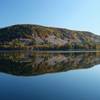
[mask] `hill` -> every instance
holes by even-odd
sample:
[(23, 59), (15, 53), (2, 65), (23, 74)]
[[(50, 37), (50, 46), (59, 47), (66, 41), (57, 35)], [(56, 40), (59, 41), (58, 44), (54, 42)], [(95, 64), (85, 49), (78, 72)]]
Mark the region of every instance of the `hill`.
[(95, 49), (96, 47), (96, 43), (99, 42), (100, 42), (100, 36), (94, 34), (90, 32), (82, 31), (78, 31), (70, 30), (62, 28), (58, 28), (48, 27), (37, 25), (25, 24), (21, 24), (23, 25), (15, 25), (0, 29), (0, 47), (3, 48), (9, 48), (26, 49), (32, 49), (30, 48), (41, 50), (49, 50), (54, 49), (52, 50), (59, 49), (63, 50), (70, 49)]

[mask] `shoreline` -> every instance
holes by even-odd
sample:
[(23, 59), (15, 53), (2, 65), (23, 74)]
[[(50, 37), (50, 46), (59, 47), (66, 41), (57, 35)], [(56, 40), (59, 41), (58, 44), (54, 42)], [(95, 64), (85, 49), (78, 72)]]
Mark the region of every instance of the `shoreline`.
[(87, 52), (95, 52), (93, 53), (98, 52), (100, 52), (100, 50), (0, 50), (0, 53), (5, 52), (10, 52), (8, 53), (13, 52), (30, 52), (31, 54), (31, 52), (44, 53), (69, 53), (74, 52), (79, 53), (77, 52), (81, 53), (84, 52), (82, 53)]

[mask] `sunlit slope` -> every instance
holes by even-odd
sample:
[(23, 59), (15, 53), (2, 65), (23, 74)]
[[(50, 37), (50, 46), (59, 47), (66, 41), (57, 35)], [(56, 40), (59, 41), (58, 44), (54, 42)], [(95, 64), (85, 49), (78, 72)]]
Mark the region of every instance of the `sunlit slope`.
[(57, 28), (41, 26), (37, 25), (24, 24), (22, 25), (15, 25), (0, 29), (0, 43), (1, 47), (10, 48), (26, 48), (30, 47), (44, 49), (42, 48), (49, 49), (80, 49), (95, 49), (96, 47), (96, 43), (100, 42), (100, 36), (94, 34), (90, 32), (82, 31), (77, 31), (60, 28)]

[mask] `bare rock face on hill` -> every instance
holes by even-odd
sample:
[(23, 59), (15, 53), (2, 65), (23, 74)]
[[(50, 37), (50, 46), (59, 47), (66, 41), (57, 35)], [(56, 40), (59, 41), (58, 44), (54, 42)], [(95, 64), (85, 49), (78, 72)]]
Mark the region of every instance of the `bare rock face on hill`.
[(100, 36), (94, 34), (90, 32), (80, 31), (76, 31), (60, 28), (46, 27), (38, 25), (22, 24), (24, 25), (15, 25), (0, 29), (0, 47), (3, 48), (17, 48), (21, 49), (28, 48), (38, 49), (40, 50), (42, 49), (49, 50), (53, 49), (54, 50), (58, 49), (56, 50), (62, 49), (60, 50), (73, 49), (95, 49), (96, 47), (96, 43), (100, 42)]

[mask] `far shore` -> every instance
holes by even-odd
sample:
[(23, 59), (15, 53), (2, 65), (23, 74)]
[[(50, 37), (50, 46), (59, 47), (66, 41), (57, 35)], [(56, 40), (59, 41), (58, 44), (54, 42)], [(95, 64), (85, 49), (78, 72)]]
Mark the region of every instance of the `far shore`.
[(79, 53), (77, 52), (81, 53), (84, 52), (82, 53), (87, 52), (100, 52), (100, 50), (18, 50), (14, 49), (16, 50), (0, 50), (0, 52), (30, 52), (31, 54), (31, 52), (44, 53), (67, 53), (76, 52)]

